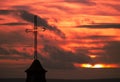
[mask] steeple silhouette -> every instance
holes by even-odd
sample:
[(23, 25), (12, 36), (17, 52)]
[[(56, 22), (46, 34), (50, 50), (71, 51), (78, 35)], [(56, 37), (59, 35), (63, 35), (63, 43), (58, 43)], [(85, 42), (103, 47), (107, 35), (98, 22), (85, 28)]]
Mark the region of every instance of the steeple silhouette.
[(38, 59), (37, 54), (38, 56), (37, 47), (37, 35), (38, 31), (37, 26), (37, 17), (35, 14), (34, 19), (34, 29), (26, 29), (26, 32), (33, 32), (34, 34), (34, 60), (29, 68), (26, 70), (25, 71), (27, 74), (26, 82), (46, 82), (46, 80), (45, 75), (47, 71), (43, 68), (39, 60)]

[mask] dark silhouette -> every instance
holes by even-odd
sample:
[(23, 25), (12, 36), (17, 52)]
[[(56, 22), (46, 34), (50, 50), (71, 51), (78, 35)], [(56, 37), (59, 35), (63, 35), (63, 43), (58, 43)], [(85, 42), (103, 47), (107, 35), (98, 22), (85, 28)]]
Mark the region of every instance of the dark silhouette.
[(34, 29), (26, 29), (26, 32), (33, 32), (34, 34), (34, 60), (31, 66), (25, 71), (27, 74), (26, 82), (46, 82), (45, 75), (46, 71), (47, 72), (42, 66), (40, 63), (40, 62), (37, 58), (38, 53), (37, 50), (37, 36), (38, 32), (37, 25), (37, 15), (35, 15), (34, 18)]
[(26, 82), (46, 82), (45, 75), (46, 71), (47, 72), (42, 66), (39, 61), (40, 60), (35, 59), (30, 67), (25, 71), (27, 74)]

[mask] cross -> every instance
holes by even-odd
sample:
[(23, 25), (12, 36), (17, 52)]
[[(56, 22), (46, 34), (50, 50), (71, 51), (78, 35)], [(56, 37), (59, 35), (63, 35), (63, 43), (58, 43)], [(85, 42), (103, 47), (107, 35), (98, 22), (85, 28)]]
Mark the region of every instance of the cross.
[[(39, 31), (37, 27), (38, 26), (37, 19), (37, 15), (34, 15), (34, 28), (32, 29), (26, 29), (26, 32), (33, 32), (34, 34), (34, 59), (37, 59), (38, 51), (37, 52), (38, 45), (37, 47), (38, 42), (37, 39), (38, 31)], [(44, 28), (42, 29), (41, 30), (41, 31), (45, 31), (47, 29)]]

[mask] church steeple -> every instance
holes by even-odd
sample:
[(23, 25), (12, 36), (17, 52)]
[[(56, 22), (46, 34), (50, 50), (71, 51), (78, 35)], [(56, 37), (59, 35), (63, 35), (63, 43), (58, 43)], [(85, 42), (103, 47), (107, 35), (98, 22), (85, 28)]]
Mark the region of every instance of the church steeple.
[(38, 59), (37, 54), (38, 56), (37, 47), (37, 36), (38, 32), (37, 23), (37, 15), (35, 15), (34, 18), (34, 29), (26, 29), (26, 32), (33, 32), (34, 34), (34, 60), (30, 67), (26, 70), (25, 71), (27, 74), (26, 82), (46, 82), (45, 73), (47, 72), (42, 66), (39, 60)]

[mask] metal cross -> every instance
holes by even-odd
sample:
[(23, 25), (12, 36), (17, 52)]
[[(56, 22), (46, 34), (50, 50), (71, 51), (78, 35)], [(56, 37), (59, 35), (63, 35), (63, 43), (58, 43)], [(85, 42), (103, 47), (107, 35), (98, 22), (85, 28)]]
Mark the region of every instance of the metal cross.
[[(34, 34), (34, 59), (37, 59), (38, 51), (37, 52), (38, 45), (37, 47), (38, 43), (37, 39), (38, 31), (39, 31), (37, 27), (38, 26), (37, 21), (37, 15), (34, 15), (34, 29), (26, 29), (26, 32), (33, 32)], [(44, 28), (42, 29), (41, 30), (41, 31), (45, 31), (47, 29)]]

